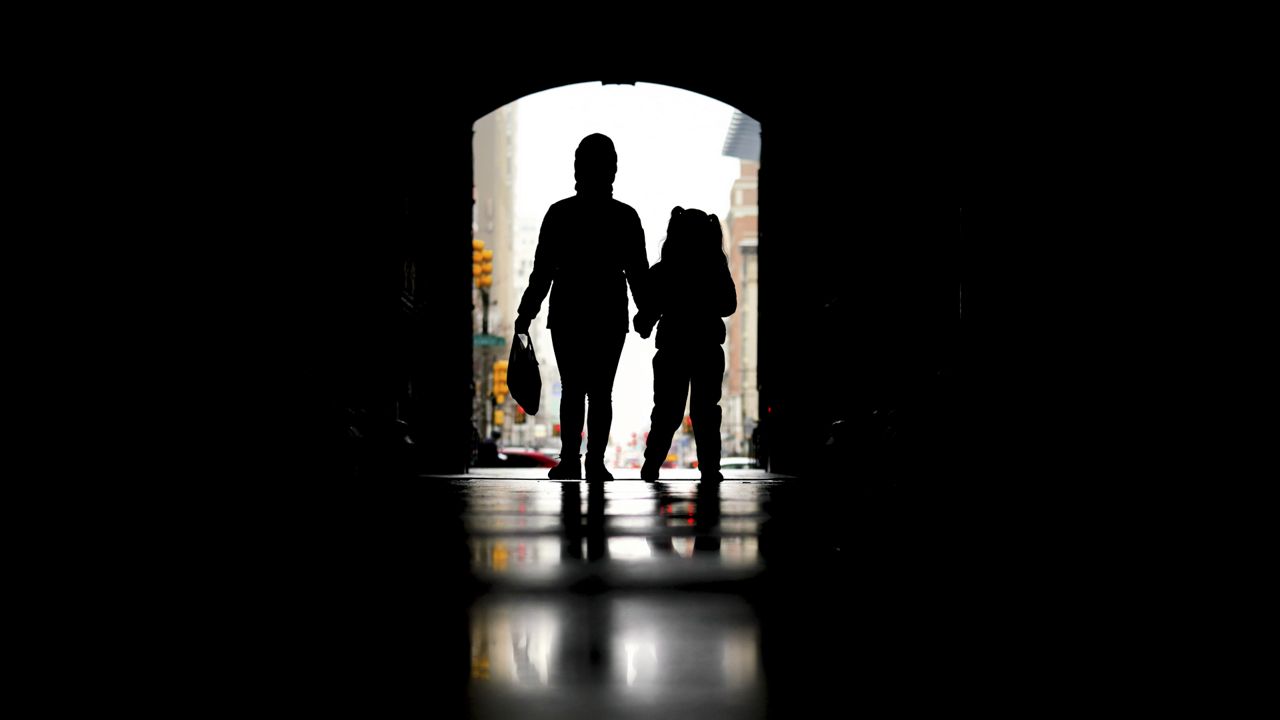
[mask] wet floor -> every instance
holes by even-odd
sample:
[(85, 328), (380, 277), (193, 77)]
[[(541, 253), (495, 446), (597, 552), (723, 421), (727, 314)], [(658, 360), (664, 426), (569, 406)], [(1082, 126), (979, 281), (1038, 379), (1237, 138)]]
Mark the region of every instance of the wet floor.
[[(607, 483), (551, 482), (535, 470), (481, 476), (368, 479), (358, 482), (204, 488), (185, 505), (160, 492), (143, 508), (171, 525), (133, 533), (135, 546), (83, 543), (102, 569), (65, 596), (66, 622), (86, 617), (120, 638), (96, 645), (117, 691), (172, 704), (350, 716), (424, 715), (433, 718), (799, 718), (875, 714), (1003, 713), (1027, 715), (1086, 705), (1097, 690), (1128, 682), (1145, 668), (1115, 648), (1117, 638), (1133, 647), (1143, 611), (1125, 595), (1124, 576), (1141, 577), (1143, 557), (1118, 555), (1108, 571), (1106, 536), (1048, 491), (982, 492), (986, 479), (945, 472), (885, 483), (853, 467), (837, 476), (785, 478), (740, 470), (716, 486), (676, 472), (651, 485), (625, 475)], [(98, 513), (115, 535), (132, 529), (111, 512)], [(1063, 492), (1028, 473), (1025, 482)], [(1097, 548), (1084, 563), (1079, 548)]]
[(935, 584), (929, 560), (912, 551), (914, 524), (890, 503), (849, 481), (839, 485), (769, 475), (761, 471), (735, 471), (722, 484), (700, 484), (696, 472), (672, 473), (656, 484), (621, 474), (613, 483), (550, 482), (538, 470), (506, 470), (482, 476), (425, 479), (438, 497), (448, 496), (457, 518), (456, 535), (467, 556), (453, 571), (467, 575), (466, 622), (466, 714), (476, 718), (750, 718), (818, 715), (832, 692), (859, 689), (869, 698), (904, 682), (924, 630), (935, 626), (945, 610), (928, 611), (917, 590)]
[(764, 718), (766, 705), (759, 618), (746, 593), (763, 571), (759, 534), (768, 517), (765, 506), (776, 481), (756, 472), (753, 480), (733, 479), (717, 485), (679, 478), (653, 484), (625, 479), (604, 483), (551, 482), (526, 479), (484, 479), (457, 481), (473, 576), (482, 588), (469, 609), (471, 670), (467, 697), (474, 717), (661, 717), (676, 713), (708, 718)]
[(312, 529), (305, 536), (292, 533), (277, 546), (290, 549), (259, 563), (265, 579), (287, 589), (287, 606), (257, 622), (255, 633), (277, 633), (279, 617), (290, 621), (289, 666), (273, 664), (298, 679), (300, 698), (337, 712), (390, 713), (412, 708), (443, 718), (751, 718), (830, 717), (833, 707), (937, 711), (1012, 682), (1011, 665), (1038, 672), (1008, 645), (1009, 623), (993, 624), (1024, 602), (1029, 590), (1004, 583), (995, 593), (986, 551), (967, 538), (984, 527), (969, 505), (956, 506), (886, 491), (857, 476), (795, 479), (738, 470), (721, 484), (701, 485), (694, 474), (675, 473), (652, 485), (624, 475), (608, 483), (550, 481), (536, 469), (479, 476), (429, 477), (332, 489), (309, 515), (307, 505), (286, 509)]

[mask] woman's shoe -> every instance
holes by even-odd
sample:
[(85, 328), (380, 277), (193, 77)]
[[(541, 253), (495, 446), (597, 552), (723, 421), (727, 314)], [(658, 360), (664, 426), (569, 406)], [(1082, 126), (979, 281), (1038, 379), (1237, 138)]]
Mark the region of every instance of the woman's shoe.
[(606, 481), (614, 479), (611, 473), (605, 468), (602, 458), (595, 458), (588, 456), (586, 463), (586, 479), (589, 481)]

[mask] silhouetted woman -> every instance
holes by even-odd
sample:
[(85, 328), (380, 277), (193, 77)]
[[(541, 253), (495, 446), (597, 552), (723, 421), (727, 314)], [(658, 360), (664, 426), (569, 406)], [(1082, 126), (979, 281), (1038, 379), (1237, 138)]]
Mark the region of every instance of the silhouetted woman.
[(736, 291), (722, 247), (723, 235), (718, 217), (697, 210), (675, 207), (672, 212), (660, 261), (650, 269), (646, 283), (649, 294), (635, 317), (635, 329), (646, 339), (657, 322), (656, 354), (654, 358), (654, 405), (641, 475), (645, 481), (655, 481), (683, 417), (685, 402), (689, 401), (699, 467), (703, 481), (720, 481), (720, 402), (725, 360), (721, 345), (727, 336), (723, 319), (736, 311)]
[(589, 397), (588, 444), (585, 467), (587, 480), (612, 480), (602, 461), (612, 421), (611, 393), (628, 326), (628, 282), (640, 308), (643, 278), (648, 268), (643, 229), (634, 208), (612, 198), (612, 185), (618, 164), (613, 142), (603, 134), (592, 134), (581, 140), (575, 155), (576, 195), (552, 204), (543, 220), (529, 284), (519, 306), (515, 333), (527, 333), (531, 319), (537, 315), (549, 289), (551, 294), (547, 323), (561, 377), (562, 393), (560, 411), (562, 449), (560, 463), (548, 473), (552, 479), (581, 479), (580, 448), (586, 401)]

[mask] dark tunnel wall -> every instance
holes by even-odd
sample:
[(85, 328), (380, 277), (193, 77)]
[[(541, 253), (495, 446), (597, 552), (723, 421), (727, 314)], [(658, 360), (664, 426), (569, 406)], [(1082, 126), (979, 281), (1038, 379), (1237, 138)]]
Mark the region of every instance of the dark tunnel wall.
[[(1099, 295), (1090, 270), (1126, 241), (1115, 229), (1063, 224), (1097, 198), (1081, 171), (1045, 182), (1075, 147), (1061, 130), (1077, 128), (1059, 100), (1028, 107), (1026, 84), (979, 76), (894, 72), (853, 61), (787, 67), (759, 58), (739, 77), (716, 62), (692, 62), (672, 73), (602, 62), (588, 74), (527, 64), (518, 76), (484, 75), (439, 56), (401, 64), (298, 61), (248, 69), (202, 110), (198, 128), (175, 143), (195, 172), (162, 176), (186, 201), (171, 205), (153, 248), (181, 247), (182, 294), (146, 298), (168, 312), (142, 314), (154, 342), (140, 364), (147, 373), (175, 352), (172, 328), (193, 325), (197, 366), (162, 386), (179, 407), (164, 414), (136, 411), (124, 449), (157, 452), (144, 431), (157, 424), (175, 428), (159, 490), (140, 503), (122, 484), (91, 477), (100, 494), (165, 520), (164, 532), (142, 532), (146, 575), (165, 587), (140, 606), (146, 614), (172, 598), (174, 568), (193, 568), (192, 594), (208, 597), (215, 632), (246, 615), (249, 627), (291, 645), (284, 655), (260, 653), (274, 679), (281, 657), (298, 656), (310, 683), (321, 677), (346, 687), (334, 649), (366, 646), (314, 630), (344, 616), (362, 638), (372, 617), (385, 637), (404, 637), (401, 621), (420, 582), (457, 597), (402, 560), (454, 532), (420, 522), (423, 512), (390, 485), (310, 482), (411, 472), (461, 472), (467, 464), (470, 409), (470, 133), (475, 118), (530, 92), (598, 77), (663, 82), (720, 98), (762, 121), (764, 136), (761, 184), (761, 400), (771, 407), (767, 441), (775, 470), (821, 472), (830, 423), (878, 408), (906, 408), (920, 420), (908, 434), (919, 476), (949, 481), (970, 470), (985, 484), (1004, 467), (1012, 480), (994, 504), (981, 492), (910, 525), (927, 531), (919, 542), (955, 557), (958, 573), (984, 562), (1000, 571), (989, 613), (1012, 611), (1019, 636), (1030, 621), (1075, 629), (1081, 607), (1113, 608), (1113, 589), (1071, 588), (1058, 571), (1094, 573), (1093, 563), (1054, 564), (1055, 548), (1103, 547), (1105, 534), (1078, 506), (1111, 498), (1079, 490), (1111, 481), (1110, 471), (1075, 473), (1092, 455), (1078, 447), (1040, 458), (1037, 451), (1094, 432), (1079, 421), (1128, 423), (1132, 417), (1086, 418), (1070, 396), (1090, 377), (1080, 358), (1092, 353), (1111, 372), (1117, 358), (1093, 326), (1063, 324), (1039, 301), (1070, 282), (1077, 296)], [(150, 530), (87, 502), (105, 530), (89, 546), (124, 530)], [(414, 436), (444, 441), (407, 446), (388, 420), (399, 401)], [(445, 617), (411, 610), (430, 635), (438, 621), (465, 630), (465, 603)], [(944, 585), (921, 602), (944, 611), (964, 589)], [(183, 471), (230, 461), (213, 483), (187, 481)], [(367, 412), (361, 452), (352, 452), (349, 410)], [(1082, 601), (1035, 617), (1038, 596)], [(797, 538), (843, 514), (829, 510), (793, 529)], [(177, 526), (197, 527), (203, 556), (193, 557)], [(1127, 576), (1147, 558), (1134, 555), (1112, 564)], [(406, 260), (417, 273), (412, 299), (404, 295)], [(957, 618), (980, 635), (990, 628), (981, 616)], [(840, 481), (863, 468), (854, 461), (837, 466)], [(206, 580), (206, 570), (231, 579), (222, 591)], [(964, 316), (956, 319), (957, 283), (964, 286)], [(461, 508), (436, 511), (461, 523)], [(252, 643), (231, 647), (237, 663)], [(1051, 580), (1027, 581), (1040, 567)], [(102, 564), (114, 575), (119, 557)]]

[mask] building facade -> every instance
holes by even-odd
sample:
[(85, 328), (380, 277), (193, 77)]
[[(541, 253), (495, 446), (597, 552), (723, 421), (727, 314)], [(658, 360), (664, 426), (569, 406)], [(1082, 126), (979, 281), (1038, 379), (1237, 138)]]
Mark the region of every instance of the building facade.
[[(473, 181), (474, 185), (472, 235), (493, 252), (492, 285), (484, 292), (473, 286), (473, 336), (483, 334), (487, 299), (487, 334), (510, 341), (519, 297), (513, 285), (515, 275), (515, 210), (514, 205), (516, 112), (514, 104), (507, 104), (479, 119), (473, 127)], [(497, 430), (506, 439), (513, 421), (514, 404), (508, 395), (500, 405), (492, 399), (494, 362), (508, 357), (509, 345), (476, 347), (474, 354), (475, 397), (472, 423), (482, 436)]]
[(726, 252), (738, 295), (737, 312), (729, 318), (724, 398), (723, 451), (725, 455), (754, 455), (752, 439), (760, 421), (758, 363), (759, 291), (759, 208), (760, 124), (740, 111), (732, 119), (725, 141), (724, 154), (741, 160), (741, 174), (732, 186), (730, 210), (725, 220)]

